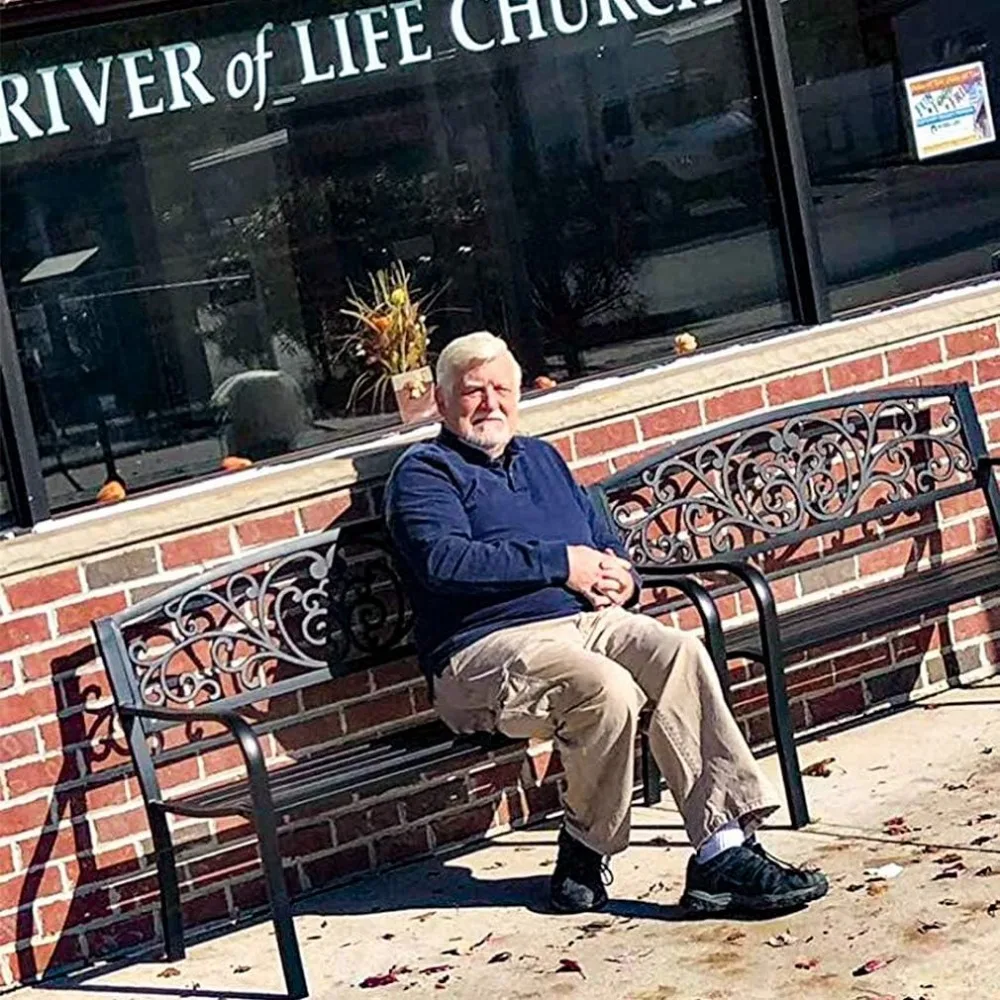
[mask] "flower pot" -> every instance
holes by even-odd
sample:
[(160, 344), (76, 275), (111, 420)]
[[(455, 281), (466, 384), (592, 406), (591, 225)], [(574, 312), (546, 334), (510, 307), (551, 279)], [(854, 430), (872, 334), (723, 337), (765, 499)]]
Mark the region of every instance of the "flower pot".
[(408, 424), (437, 418), (439, 416), (434, 396), (434, 387), (432, 370), (428, 365), (412, 371), (392, 376), (391, 381), (399, 412), (403, 423)]

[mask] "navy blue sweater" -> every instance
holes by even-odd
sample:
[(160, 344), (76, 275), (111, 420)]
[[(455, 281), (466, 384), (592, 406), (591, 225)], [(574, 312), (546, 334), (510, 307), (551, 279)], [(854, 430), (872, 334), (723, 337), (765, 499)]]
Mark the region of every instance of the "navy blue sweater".
[(440, 673), (451, 655), (493, 631), (529, 622), (568, 616), (591, 609), (589, 602), (568, 588), (568, 545), (587, 545), (600, 550), (611, 548), (624, 557), (621, 543), (571, 474), (559, 453), (543, 440), (516, 436), (500, 459), (493, 460), (445, 430), (437, 440), (412, 446), (396, 463), (386, 489), (385, 514), (390, 534), (397, 551), (415, 615), (415, 636), (421, 667), (428, 673)]

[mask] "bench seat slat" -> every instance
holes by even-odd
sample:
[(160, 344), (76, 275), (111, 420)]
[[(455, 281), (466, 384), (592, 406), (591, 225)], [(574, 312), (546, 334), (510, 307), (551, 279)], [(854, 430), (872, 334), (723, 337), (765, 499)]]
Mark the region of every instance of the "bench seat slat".
[[(269, 783), (276, 813), (293, 812), (341, 793), (371, 789), (381, 783), (398, 784), (401, 778), (421, 773), (429, 768), (455, 760), (475, 750), (500, 750), (521, 743), (499, 735), (457, 736), (439, 722), (432, 722), (373, 741), (367, 741), (352, 747), (338, 746), (269, 772)], [(253, 815), (248, 781), (242, 780), (159, 802), (168, 811), (194, 816)]]
[[(969, 558), (926, 570), (911, 572), (901, 578), (779, 613), (782, 645), (786, 652), (799, 652), (835, 640), (862, 633), (868, 629), (918, 617), (921, 613), (1000, 589), (1000, 552), (992, 550)], [(762, 654), (758, 626), (754, 623), (726, 632), (726, 645), (730, 655), (758, 659)]]

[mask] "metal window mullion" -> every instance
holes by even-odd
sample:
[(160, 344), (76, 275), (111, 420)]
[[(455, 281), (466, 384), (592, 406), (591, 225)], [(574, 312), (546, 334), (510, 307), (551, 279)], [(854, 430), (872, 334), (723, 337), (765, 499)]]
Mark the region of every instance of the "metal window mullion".
[(9, 309), (2, 275), (0, 275), (0, 446), (16, 522), (19, 526), (28, 527), (48, 518), (50, 514), (38, 448), (30, 415), (24, 383), (17, 352), (12, 319)]
[(796, 97), (789, 49), (780, 0), (744, 0), (750, 45), (750, 56), (759, 87), (763, 135), (773, 169), (781, 240), (786, 262), (788, 286), (794, 316), (799, 323), (810, 325), (830, 320), (829, 297), (820, 249), (807, 161)]

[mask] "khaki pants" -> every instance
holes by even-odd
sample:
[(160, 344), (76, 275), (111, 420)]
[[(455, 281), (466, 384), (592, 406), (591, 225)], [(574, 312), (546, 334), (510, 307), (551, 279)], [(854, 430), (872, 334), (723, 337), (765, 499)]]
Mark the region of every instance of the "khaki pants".
[(700, 640), (643, 615), (615, 607), (493, 632), (454, 656), (435, 685), (436, 709), (455, 732), (498, 731), (515, 738), (554, 737), (565, 769), (565, 824), (574, 837), (602, 855), (621, 851), (628, 845), (638, 717), (647, 700), (653, 704), (649, 733), (652, 752), (681, 813), (692, 844), (697, 846), (726, 823), (738, 819), (749, 833), (779, 806), (774, 791), (760, 770), (726, 704), (712, 661)]

